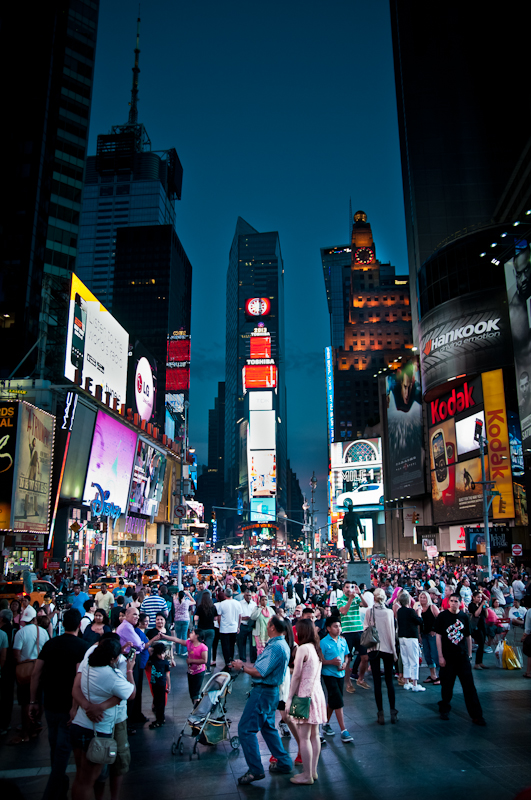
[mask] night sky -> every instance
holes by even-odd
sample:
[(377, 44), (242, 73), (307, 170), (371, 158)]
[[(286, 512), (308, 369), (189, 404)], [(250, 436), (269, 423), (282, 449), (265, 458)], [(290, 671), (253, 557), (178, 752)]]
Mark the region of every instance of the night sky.
[[(329, 342), (329, 320), (319, 248), (347, 242), (349, 206), (366, 211), (375, 238), (377, 258), (407, 273), (407, 261), (388, 0), (334, 0), (327, 4), (313, 0), (268, 0), (186, 3), (175, 0), (143, 0), (141, 12), (139, 120), (145, 124), (154, 150), (176, 147), (184, 169), (183, 198), (177, 205), (177, 231), (193, 266), (190, 444), (197, 449), (198, 463), (206, 463), (208, 409), (213, 406), (218, 381), (224, 379), (225, 327), (225, 291), (228, 256), (238, 214), (259, 231), (279, 230), (285, 269), (286, 377), (288, 392), (288, 453), (304, 493), (314, 468), (319, 481), (316, 497), (318, 525), (326, 523), (327, 435), (323, 349)], [(97, 135), (127, 120), (135, 42), (137, 5), (129, 0), (101, 0), (90, 132), (89, 155), (95, 154)]]

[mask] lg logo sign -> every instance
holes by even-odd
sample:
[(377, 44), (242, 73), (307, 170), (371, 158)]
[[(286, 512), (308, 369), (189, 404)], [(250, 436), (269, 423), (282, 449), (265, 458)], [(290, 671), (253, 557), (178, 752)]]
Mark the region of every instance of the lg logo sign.
[(153, 413), (153, 380), (151, 367), (148, 360), (143, 356), (139, 361), (137, 366), (135, 380), (135, 390), (137, 410), (142, 420), (150, 421)]

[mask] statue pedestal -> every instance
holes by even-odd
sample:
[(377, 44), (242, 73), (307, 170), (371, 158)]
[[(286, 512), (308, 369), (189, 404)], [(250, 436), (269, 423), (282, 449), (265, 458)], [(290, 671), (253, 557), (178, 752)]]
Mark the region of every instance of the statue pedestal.
[(355, 582), (358, 586), (362, 583), (364, 583), (368, 589), (372, 586), (370, 578), (370, 565), (367, 561), (359, 562), (360, 561), (352, 562), (348, 561), (345, 566), (343, 572), (344, 580)]

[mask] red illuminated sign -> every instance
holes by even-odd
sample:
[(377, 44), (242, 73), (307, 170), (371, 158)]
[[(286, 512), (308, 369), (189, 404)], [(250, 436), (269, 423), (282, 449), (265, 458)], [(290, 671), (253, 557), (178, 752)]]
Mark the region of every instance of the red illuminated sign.
[(167, 364), (166, 375), (166, 392), (176, 392), (190, 389), (190, 370), (189, 366), (183, 367), (176, 367), (172, 368), (171, 364)]
[(267, 316), (270, 312), (271, 305), (268, 298), (261, 297), (261, 298), (256, 297), (254, 298), (249, 298), (245, 304), (245, 311), (247, 315), (255, 317), (260, 316)]
[(169, 337), (167, 347), (167, 361), (179, 362), (190, 361), (190, 339), (170, 339)]
[(250, 355), (251, 359), (260, 358), (271, 358), (271, 336), (252, 336), (250, 340)]
[(244, 390), (253, 389), (265, 389), (276, 388), (277, 384), (277, 368), (275, 364), (269, 365), (246, 365), (243, 369), (243, 382)]

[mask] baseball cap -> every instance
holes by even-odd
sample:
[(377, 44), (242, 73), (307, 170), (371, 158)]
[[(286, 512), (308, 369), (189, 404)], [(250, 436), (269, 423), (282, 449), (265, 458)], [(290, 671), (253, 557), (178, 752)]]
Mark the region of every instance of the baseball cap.
[(21, 617), (21, 621), (26, 623), (30, 622), (36, 617), (36, 613), (35, 609), (31, 606), (28, 606), (23, 612)]

